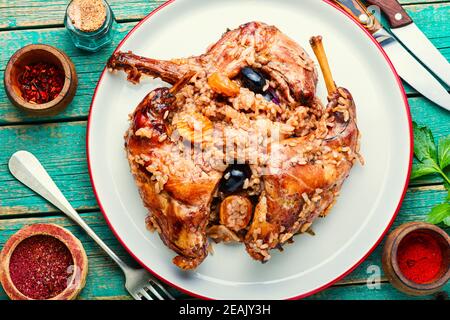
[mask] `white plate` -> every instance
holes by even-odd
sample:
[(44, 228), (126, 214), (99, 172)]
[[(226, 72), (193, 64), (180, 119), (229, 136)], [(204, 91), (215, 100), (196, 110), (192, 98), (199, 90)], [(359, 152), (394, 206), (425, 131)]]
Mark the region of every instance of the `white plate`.
[[(181, 271), (170, 262), (175, 254), (163, 245), (157, 234), (151, 234), (145, 229), (144, 220), (147, 213), (142, 203), (125, 158), (123, 135), (128, 125), (127, 116), (150, 90), (162, 82), (151, 79), (137, 86), (126, 83), (124, 74), (115, 75), (104, 72), (99, 82), (91, 107), (88, 128), (88, 155), (91, 178), (100, 207), (116, 236), (132, 255), (145, 267), (170, 284), (193, 295), (217, 299), (278, 299), (303, 297), (323, 289), (353, 270), (374, 248), (393, 221), (406, 189), (410, 168), (412, 143), (409, 111), (403, 89), (393, 68), (381, 49), (367, 33), (352, 20), (327, 2), (312, 0), (208, 0), (177, 0), (154, 12), (133, 29), (119, 46), (120, 50), (130, 50), (144, 56), (167, 59), (203, 53), (210, 44), (218, 40), (227, 28), (233, 28), (248, 21), (259, 20), (276, 26), (303, 46), (314, 57), (308, 41), (312, 35), (322, 35), (336, 83), (351, 90), (357, 105), (358, 124), (362, 135), (362, 152), (366, 161), (365, 167), (356, 164), (345, 183), (336, 205), (326, 219), (319, 219), (314, 225), (315, 236), (304, 235), (296, 236), (294, 244), (285, 246), (284, 253), (275, 252), (270, 262), (264, 265), (251, 259), (241, 245), (214, 245), (215, 254), (209, 256), (197, 270), (190, 272)], [(326, 91), (322, 78), (318, 88), (318, 95), (325, 101)]]

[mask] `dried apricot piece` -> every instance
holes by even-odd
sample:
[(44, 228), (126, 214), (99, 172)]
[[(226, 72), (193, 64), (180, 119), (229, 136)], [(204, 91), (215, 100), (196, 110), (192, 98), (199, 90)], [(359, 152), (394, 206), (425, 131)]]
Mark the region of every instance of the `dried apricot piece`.
[(230, 97), (233, 97), (239, 94), (240, 90), (240, 88), (238, 84), (237, 84), (225, 75), (221, 73), (217, 72), (215, 72), (208, 77), (208, 84), (214, 92)]

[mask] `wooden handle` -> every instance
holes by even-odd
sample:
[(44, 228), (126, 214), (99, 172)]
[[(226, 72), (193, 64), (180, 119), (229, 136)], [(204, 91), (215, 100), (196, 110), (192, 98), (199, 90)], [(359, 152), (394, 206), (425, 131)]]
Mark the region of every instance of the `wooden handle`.
[(391, 28), (399, 28), (410, 24), (413, 22), (412, 20), (400, 4), (395, 0), (366, 0), (369, 4), (378, 6), (381, 10), (387, 17)]
[(379, 21), (375, 17), (372, 13), (370, 13), (364, 5), (358, 0), (331, 0), (335, 3), (342, 8), (351, 15), (357, 20), (372, 34), (376, 32), (381, 29), (381, 25)]

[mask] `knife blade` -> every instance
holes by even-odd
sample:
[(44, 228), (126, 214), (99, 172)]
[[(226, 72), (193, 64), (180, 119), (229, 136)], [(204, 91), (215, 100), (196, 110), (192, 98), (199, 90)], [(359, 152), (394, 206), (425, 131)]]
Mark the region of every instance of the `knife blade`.
[(382, 27), (380, 23), (366, 8), (359, 0), (331, 0), (346, 11), (358, 21), (370, 32), (383, 48), (393, 64), (397, 72), (402, 79), (424, 96), (433, 102), (445, 109), (450, 111), (450, 95), (445, 89), (427, 69), (421, 64), (389, 33)]
[(450, 87), (450, 64), (447, 60), (416, 25), (397, 0), (367, 0), (367, 3), (378, 6), (386, 16), (390, 25), (391, 31), (400, 42), (438, 77)]

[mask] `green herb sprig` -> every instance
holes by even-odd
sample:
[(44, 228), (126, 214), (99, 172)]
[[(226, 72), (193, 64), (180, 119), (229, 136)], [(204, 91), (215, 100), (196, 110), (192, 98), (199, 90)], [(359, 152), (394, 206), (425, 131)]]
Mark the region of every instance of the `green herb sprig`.
[(428, 215), (427, 220), (429, 223), (436, 224), (443, 223), (448, 226), (450, 226), (450, 177), (449, 179), (450, 167), (450, 135), (443, 137), (439, 140), (438, 145), (436, 145), (433, 135), (430, 129), (426, 127), (420, 127), (413, 121), (414, 137), (414, 153), (419, 163), (414, 163), (411, 174), (411, 179), (415, 179), (427, 175), (436, 174), (442, 177), (444, 185), (448, 193), (448, 195), (444, 203), (434, 206)]

